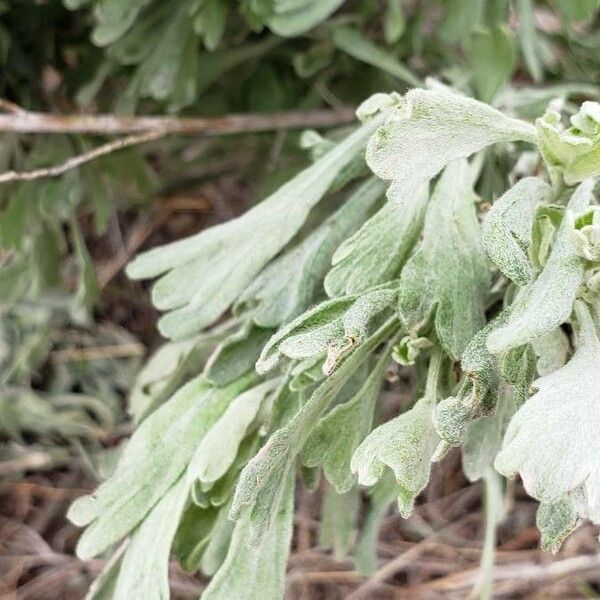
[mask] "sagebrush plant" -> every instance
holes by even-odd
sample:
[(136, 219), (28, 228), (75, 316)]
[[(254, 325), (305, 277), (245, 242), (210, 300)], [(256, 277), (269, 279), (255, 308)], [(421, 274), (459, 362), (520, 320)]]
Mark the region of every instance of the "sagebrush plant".
[[(321, 470), (328, 483), (326, 510), (356, 512), (360, 486), (370, 487), (370, 506), (354, 556), (364, 573), (374, 569), (377, 525), (394, 498), (402, 515), (408, 516), (429, 478), (432, 461), (440, 461), (452, 446), (461, 446), (465, 474), (472, 482), (496, 470), (509, 478), (519, 473), (528, 493), (541, 502), (537, 518), (544, 548), (554, 551), (583, 518), (600, 523), (600, 475), (596, 446), (598, 409), (600, 228), (594, 190), (600, 171), (600, 104), (586, 101), (571, 119), (551, 109), (532, 124), (505, 114), (483, 103), (438, 86), (399, 94), (375, 94), (357, 109), (360, 126), (337, 144), (310, 131), (302, 139), (315, 162), (244, 215), (188, 238), (141, 254), (127, 267), (130, 278), (159, 278), (152, 291), (153, 303), (165, 313), (158, 326), (169, 340), (149, 361), (132, 393), (131, 412), (138, 426), (112, 474), (94, 493), (73, 503), (68, 518), (85, 528), (77, 549), (82, 559), (98, 556), (126, 537), (91, 592), (91, 596), (168, 598), (168, 562), (171, 549), (185, 569), (213, 577), (202, 598), (281, 598), (292, 531), (294, 490), (298, 480), (314, 486)], [(381, 384), (392, 359), (417, 373), (419, 398), (385, 424), (377, 420)], [(513, 161), (503, 196), (480, 199), (475, 191), (493, 144)]]

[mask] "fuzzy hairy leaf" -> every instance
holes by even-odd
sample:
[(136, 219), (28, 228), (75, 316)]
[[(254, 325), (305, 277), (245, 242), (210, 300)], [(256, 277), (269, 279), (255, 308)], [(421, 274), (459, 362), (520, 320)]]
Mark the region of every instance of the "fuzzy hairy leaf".
[(566, 497), (552, 504), (544, 503), (540, 504), (536, 516), (536, 524), (541, 533), (541, 546), (543, 550), (551, 552), (554, 554), (559, 550), (563, 542), (579, 524), (579, 519), (576, 508), (570, 498)]
[(239, 330), (223, 340), (208, 359), (204, 367), (204, 376), (212, 383), (218, 386), (223, 386), (228, 384), (252, 370), (264, 344), (272, 336), (273, 330), (254, 326), (251, 321), (247, 321)]
[(259, 325), (265, 327), (275, 327), (288, 322), (296, 317), (308, 308), (320, 289), (322, 281), (328, 270), (332, 256), (342, 241), (362, 224), (376, 201), (383, 196), (386, 184), (375, 178), (370, 178), (356, 189), (337, 211), (301, 242), (268, 265), (243, 294), (236, 306), (236, 312), (251, 311), (253, 320)]
[(75, 501), (69, 510), (68, 518), (78, 526), (88, 525), (77, 546), (77, 554), (84, 559), (95, 556), (132, 530), (164, 495), (185, 469), (199, 442), (224, 411), (232, 400), (251, 382), (251, 378), (243, 379), (221, 390), (213, 388), (200, 376), (187, 384), (140, 425), (127, 445), (114, 474), (99, 486), (96, 491)]
[(382, 376), (389, 363), (391, 347), (383, 353), (362, 386), (352, 399), (335, 407), (321, 419), (306, 443), (303, 452), (303, 463), (311, 468), (322, 463), (325, 476), (335, 487), (339, 494), (347, 492), (355, 482), (355, 478), (349, 466), (354, 452), (361, 442), (371, 430), (374, 413), (382, 382)]
[(214, 336), (206, 335), (179, 342), (166, 343), (150, 356), (143, 368), (139, 372), (129, 396), (128, 408), (135, 421), (139, 422), (157, 407), (166, 401), (177, 389), (191, 372), (198, 370), (208, 357), (216, 340)]
[(507, 426), (516, 408), (516, 401), (515, 392), (507, 383), (502, 383), (499, 390), (497, 404), (494, 414), (477, 418), (467, 424), (461, 439), (462, 463), (464, 473), (471, 482), (481, 479), (492, 465), (502, 445), (502, 440)]
[(409, 260), (402, 272), (400, 280), (399, 311), (401, 321), (410, 330), (417, 330), (433, 317), (437, 335), (442, 346), (455, 360), (459, 360), (469, 341), (484, 324), (484, 305), (489, 284), (489, 276), (483, 253), (480, 230), (475, 210), (469, 167), (466, 161), (457, 161), (447, 167), (436, 186), (428, 207), (421, 246)]
[(569, 499), (574, 502), (578, 515), (600, 523), (600, 458), (598, 451), (600, 388), (598, 364), (600, 360), (600, 344), (594, 322), (588, 308), (579, 300), (574, 307), (579, 326), (575, 354), (565, 366), (536, 380), (533, 384), (536, 393), (519, 409), (508, 426), (501, 451), (495, 461), (496, 470), (507, 476), (520, 475), (527, 492), (544, 504), (552, 504)]
[(171, 545), (188, 495), (188, 484), (182, 477), (163, 497), (148, 514), (140, 526), (134, 531), (123, 557), (114, 593), (113, 600), (128, 600), (135, 596), (149, 600), (168, 600), (170, 596), (168, 570)]
[(536, 369), (539, 376), (544, 376), (564, 366), (570, 353), (570, 345), (568, 337), (561, 328), (557, 328), (552, 331), (541, 336), (532, 342), (533, 349), (537, 358)]
[(282, 485), (281, 474), (286, 473), (292, 468), (295, 460), (320, 417), (362, 363), (377, 347), (383, 341), (392, 335), (397, 325), (397, 319), (391, 318), (349, 355), (341, 364), (312, 394), (310, 398), (285, 426), (277, 430), (244, 469), (241, 474), (235, 493), (231, 511), (231, 518), (238, 520), (244, 512), (252, 512), (253, 526), (258, 536), (264, 533), (272, 516), (271, 505), (281, 495)]
[(488, 349), (495, 354), (532, 342), (536, 338), (553, 330), (569, 318), (578, 289), (584, 278), (584, 261), (577, 253), (571, 233), (573, 215), (583, 211), (590, 202), (589, 186), (587, 182), (580, 185), (570, 199), (565, 216), (558, 232), (557, 237), (545, 267), (534, 283), (520, 294), (511, 308), (507, 323), (491, 332), (487, 342)]
[(358, 481), (360, 485), (371, 486), (381, 479), (387, 468), (391, 469), (396, 479), (398, 504), (401, 515), (407, 518), (412, 511), (415, 499), (428, 483), (431, 469), (431, 460), (440, 439), (435, 430), (432, 419), (432, 412), (437, 400), (437, 384), (441, 360), (440, 353), (435, 353), (429, 368), (427, 388), (424, 395), (410, 410), (374, 429), (361, 444), (355, 452), (351, 461), (351, 470), (358, 474)]
[(258, 372), (263, 373), (273, 368), (278, 362), (282, 355), (296, 359), (303, 359), (327, 353), (327, 359), (323, 367), (324, 373), (329, 373), (346, 352), (362, 342), (368, 333), (369, 328), (378, 316), (394, 303), (397, 296), (398, 282), (392, 281), (372, 289), (358, 296), (348, 296), (326, 300), (283, 327), (270, 339), (263, 349), (256, 366)]
[(324, 353), (332, 341), (343, 337), (342, 317), (355, 301), (356, 297), (349, 296), (326, 301), (307, 311), (288, 324), (278, 330), (265, 345), (255, 367), (259, 373), (264, 373), (276, 366), (282, 354), (291, 358), (306, 358)]
[(188, 238), (149, 251), (137, 257), (128, 267), (129, 277), (141, 279), (163, 275), (153, 288), (153, 302), (159, 309), (171, 311), (160, 319), (159, 328), (165, 336), (175, 339), (188, 337), (213, 322), (235, 301), (267, 263), (276, 255), (299, 230), (311, 210), (325, 194), (341, 169), (346, 165), (363, 149), (367, 139), (384, 117), (378, 116), (367, 122), (312, 165), (297, 175), (268, 198), (241, 216)]
[(279, 379), (271, 379), (245, 391), (236, 398), (227, 408), (223, 414), (203, 438), (189, 464), (186, 477), (191, 482), (197, 479), (204, 483), (214, 483), (225, 474), (234, 461), (240, 444), (247, 433), (248, 429), (256, 418), (267, 395), (276, 389)]
[(273, 524), (258, 546), (251, 545), (251, 516), (248, 512), (237, 521), (225, 561), (215, 575), (202, 595), (202, 600), (231, 600), (235, 598), (243, 598), (247, 600), (279, 600), (283, 597), (285, 577), (285, 572), (292, 534), (294, 489), (294, 472), (279, 474), (284, 477), (283, 490), (280, 499), (273, 507)]
[(548, 201), (551, 197), (551, 187), (540, 178), (529, 177), (519, 181), (499, 199), (494, 204), (484, 221), (482, 228), (484, 245), (488, 255), (504, 275), (520, 286), (526, 285), (532, 281), (534, 277), (533, 269), (529, 259), (528, 249), (532, 241), (532, 231), (534, 209), (538, 203)]
[(355, 233), (341, 244), (333, 256), (331, 269), (327, 274), (324, 284), (329, 297), (361, 293), (374, 286), (382, 284), (396, 277), (415, 243), (421, 230), (429, 197), (427, 184), (418, 189), (413, 198), (399, 207), (396, 203), (388, 202)]
[(390, 199), (397, 202), (406, 202), (420, 185), (434, 177), (451, 161), (464, 158), (492, 144), (517, 140), (536, 142), (535, 128), (528, 123), (508, 117), (487, 105), (472, 99), (443, 91), (415, 89), (408, 92), (388, 115), (386, 122), (374, 133), (367, 146), (367, 162), (375, 174), (384, 179), (394, 181), (387, 192)]

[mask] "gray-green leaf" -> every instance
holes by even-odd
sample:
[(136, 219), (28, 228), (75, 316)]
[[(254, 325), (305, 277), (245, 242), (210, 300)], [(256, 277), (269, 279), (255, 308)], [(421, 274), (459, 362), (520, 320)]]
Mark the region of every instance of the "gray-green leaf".
[(508, 426), (501, 451), (495, 461), (495, 468), (507, 477), (519, 473), (527, 493), (545, 504), (553, 504), (562, 500), (567, 496), (574, 501), (579, 517), (591, 519), (594, 523), (600, 523), (600, 457), (597, 441), (600, 434), (600, 382), (599, 377), (600, 347), (595, 324), (587, 307), (579, 300), (574, 307), (579, 326), (575, 354), (565, 366), (536, 380), (532, 387), (538, 391), (519, 409)]
[(156, 504), (183, 472), (199, 442), (233, 399), (250, 383), (251, 379), (246, 378), (220, 390), (214, 389), (200, 376), (186, 385), (142, 423), (133, 435), (120, 459), (114, 474), (91, 495), (84, 496), (75, 501), (69, 510), (68, 518), (78, 526), (88, 525), (77, 546), (78, 555), (84, 559), (95, 556), (132, 530)]
[(533, 177), (529, 177), (519, 181), (499, 199), (495, 203), (487, 215), (482, 226), (483, 236), (483, 242), (488, 255), (504, 275), (520, 286), (526, 285), (532, 281), (534, 276), (532, 266), (529, 259), (528, 250), (532, 240), (532, 229), (534, 210), (537, 204), (541, 202), (547, 202), (551, 197), (551, 187), (541, 179)]
[(132, 278), (141, 279), (163, 275), (153, 288), (153, 301), (159, 309), (171, 311), (159, 320), (159, 328), (165, 336), (175, 339), (185, 338), (213, 322), (235, 301), (267, 263), (276, 255), (299, 230), (311, 210), (325, 194), (341, 169), (346, 165), (363, 149), (367, 139), (384, 117), (379, 115), (366, 123), (309, 167), (297, 175), (264, 201), (240, 217), (190, 237), (147, 252), (137, 257), (128, 267), (128, 273)]
[(442, 170), (449, 162), (466, 157), (494, 143), (519, 140), (536, 143), (536, 134), (534, 125), (508, 117), (490, 106), (466, 97), (438, 90), (413, 89), (388, 114), (387, 122), (374, 133), (367, 146), (367, 162), (375, 174), (384, 179), (393, 181), (388, 193), (389, 198), (398, 202), (407, 202), (421, 184), (429, 180)]
[(382, 284), (396, 277), (415, 243), (422, 229), (425, 212), (429, 198), (428, 185), (423, 185), (410, 201), (401, 206), (389, 201), (354, 234), (341, 244), (333, 256), (331, 269), (325, 279), (325, 289), (330, 297), (363, 292), (374, 286)]
[(382, 376), (389, 363), (390, 355), (390, 347), (382, 355), (358, 392), (351, 400), (337, 405), (321, 419), (306, 443), (303, 452), (303, 463), (311, 468), (322, 463), (325, 475), (339, 493), (346, 493), (356, 481), (350, 467), (351, 459), (356, 449), (371, 429), (374, 413), (382, 382)]
[(421, 246), (406, 264), (400, 279), (399, 312), (401, 320), (409, 330), (418, 330), (433, 316), (436, 331), (441, 345), (455, 360), (459, 360), (469, 341), (484, 324), (484, 308), (489, 285), (489, 276), (483, 253), (480, 230), (476, 215), (469, 166), (466, 161), (457, 161), (447, 167), (436, 186), (428, 207)]
[(584, 278), (584, 260), (578, 255), (571, 233), (573, 213), (578, 213), (586, 208), (590, 200), (589, 195), (582, 193), (583, 183), (573, 194), (567, 208), (567, 212), (560, 227), (557, 237), (545, 267), (534, 283), (520, 294), (511, 308), (507, 323), (491, 332), (487, 342), (488, 349), (493, 353), (505, 352), (512, 348), (529, 343), (538, 337), (551, 331), (569, 318), (578, 289)]

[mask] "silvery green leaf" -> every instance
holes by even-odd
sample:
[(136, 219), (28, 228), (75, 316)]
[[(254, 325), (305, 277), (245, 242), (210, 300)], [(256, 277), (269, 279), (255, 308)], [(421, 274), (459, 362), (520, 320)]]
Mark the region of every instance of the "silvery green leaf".
[(492, 466), (496, 456), (500, 450), (505, 430), (516, 408), (515, 391), (505, 383), (500, 383), (496, 409), (493, 414), (474, 419), (467, 424), (461, 439), (462, 463), (464, 473), (470, 481), (475, 481), (483, 477), (488, 469)]
[(394, 303), (397, 293), (398, 281), (392, 281), (372, 289), (358, 296), (348, 296), (326, 300), (283, 327), (266, 344), (256, 365), (257, 371), (262, 374), (274, 367), (282, 355), (295, 359), (303, 359), (327, 353), (327, 358), (323, 366), (324, 373), (329, 374), (345, 354), (363, 341), (375, 319)]
[(222, 414), (230, 403), (251, 381), (251, 377), (238, 381), (224, 389), (214, 389), (201, 376), (184, 385), (169, 401), (142, 422), (127, 445), (112, 476), (100, 485), (93, 494), (84, 496), (75, 501), (68, 512), (68, 518), (78, 526), (89, 525), (78, 542), (77, 552), (79, 556), (87, 558), (95, 556), (132, 530), (158, 502), (183, 472), (201, 439)]
[(182, 567), (189, 573), (197, 573), (202, 556), (210, 541), (212, 534), (220, 515), (224, 510), (213, 507), (202, 508), (191, 502), (183, 514), (173, 541), (173, 552)]
[(213, 322), (234, 302), (264, 267), (290, 240), (299, 230), (311, 210), (325, 194), (341, 169), (362, 151), (368, 137), (381, 121), (382, 114), (367, 122), (317, 161), (288, 182), (268, 198), (242, 216), (185, 239), (149, 251), (137, 257), (128, 267), (128, 274), (136, 280), (163, 275), (153, 288), (153, 301), (159, 309), (171, 311), (159, 320), (159, 328), (168, 338), (179, 339), (187, 337)]
[(248, 430), (257, 417), (265, 399), (278, 385), (279, 379), (270, 379), (241, 393), (227, 408), (223, 414), (204, 436), (193, 456), (188, 467), (186, 476), (188, 481), (192, 482), (197, 479), (204, 483), (213, 483), (223, 477), (235, 460), (241, 442), (247, 434)]
[(188, 484), (182, 477), (163, 497), (147, 515), (142, 523), (133, 533), (122, 560), (121, 566), (114, 593), (113, 600), (129, 600), (135, 596), (149, 600), (166, 600), (170, 598), (168, 570), (170, 550), (188, 494)]
[(333, 256), (331, 269), (325, 279), (325, 289), (330, 297), (363, 292), (372, 287), (379, 285), (397, 277), (403, 264), (413, 247), (422, 228), (427, 203), (429, 199), (428, 186), (424, 185), (417, 192), (411, 200), (400, 207), (389, 201), (357, 231), (340, 245)]
[(391, 471), (387, 471), (379, 481), (368, 490), (369, 500), (369, 505), (364, 518), (362, 529), (359, 536), (354, 557), (357, 569), (365, 576), (370, 576), (376, 571), (378, 554), (377, 547), (380, 526), (390, 507), (397, 498), (397, 483)]
[(292, 358), (307, 358), (324, 352), (332, 341), (343, 337), (343, 329), (342, 318), (346, 311), (354, 302), (356, 298), (352, 296), (337, 298), (326, 301), (307, 311), (288, 324), (280, 328), (271, 338), (264, 347), (256, 364), (256, 368), (259, 373), (264, 373), (276, 366), (282, 354)]
[(564, 217), (565, 209), (561, 206), (538, 206), (532, 226), (532, 242), (529, 248), (529, 254), (531, 262), (536, 271), (542, 271), (546, 264), (550, 255), (550, 252), (554, 244), (559, 230)]
[(253, 529), (259, 538), (269, 526), (269, 519), (272, 515), (271, 506), (282, 493), (282, 485), (281, 474), (291, 470), (296, 458), (322, 414), (360, 366), (381, 342), (392, 336), (397, 326), (397, 320), (392, 317), (349, 355), (334, 372), (319, 385), (308, 400), (285, 425), (276, 431), (241, 473), (235, 493), (231, 510), (231, 518), (237, 521), (243, 513), (251, 512), (253, 521)]
[(492, 208), (487, 215), (482, 226), (483, 241), (487, 254), (504, 275), (520, 286), (526, 285), (532, 281), (534, 276), (532, 266), (529, 259), (528, 250), (532, 240), (532, 229), (534, 209), (538, 203), (548, 201), (551, 197), (551, 187), (541, 179), (533, 177), (529, 177), (519, 181), (499, 199), (494, 203)]
[(288, 322), (306, 310), (321, 290), (322, 281), (328, 270), (333, 253), (343, 240), (361, 226), (376, 201), (383, 196), (385, 184), (376, 178), (371, 178), (355, 190), (339, 209), (301, 242), (268, 265), (242, 295), (236, 306), (236, 312), (251, 311), (253, 320), (262, 327), (274, 327)]
[(421, 81), (408, 67), (403, 64), (394, 56), (378, 46), (365, 37), (356, 29), (344, 25), (336, 27), (333, 31), (332, 40), (336, 47), (356, 59), (387, 73), (412, 86), (417, 86), (421, 85)]
[(221, 510), (212, 530), (210, 537), (203, 551), (200, 561), (200, 566), (201, 572), (207, 576), (213, 576), (225, 561), (231, 540), (235, 525), (228, 517), (229, 506), (223, 506)]
[(138, 423), (157, 407), (167, 400), (193, 371), (198, 372), (210, 354), (212, 347), (217, 340), (214, 336), (209, 335), (193, 338), (180, 342), (167, 343), (162, 346), (148, 359), (138, 375), (129, 396), (128, 411)]
[(258, 546), (252, 546), (251, 516), (248, 512), (237, 521), (225, 560), (202, 595), (202, 600), (231, 600), (237, 598), (247, 600), (281, 600), (284, 594), (285, 572), (293, 528), (294, 472), (280, 473), (284, 478), (283, 489), (280, 499), (273, 507), (273, 524)]
[(432, 413), (438, 394), (437, 388), (442, 354), (438, 351), (433, 354), (428, 373), (428, 380), (425, 394), (410, 410), (374, 429), (361, 444), (355, 452), (351, 461), (351, 469), (358, 474), (358, 483), (370, 487), (382, 478), (387, 468), (393, 472), (397, 483), (397, 496), (399, 509), (402, 516), (408, 517), (412, 511), (416, 497), (425, 487), (429, 480), (432, 458), (440, 439), (433, 426)]
[[(214, 482), (205, 482), (197, 479), (192, 487), (192, 499), (194, 503), (203, 508), (223, 506), (229, 501), (235, 488), (239, 474), (248, 461), (253, 458), (260, 446), (261, 438), (260, 432), (254, 431), (254, 424), (252, 424), (251, 431), (237, 446), (237, 453), (224, 475)], [(270, 399), (268, 403), (263, 402), (256, 424), (262, 428), (263, 425), (259, 422), (265, 409), (265, 404), (270, 404)]]
[(566, 497), (557, 502), (549, 504), (545, 503), (540, 504), (536, 516), (536, 524), (541, 533), (541, 546), (543, 550), (551, 552), (554, 554), (559, 550), (563, 542), (579, 524), (579, 520), (576, 508), (570, 498)]
[(334, 557), (338, 559), (342, 559), (347, 556), (356, 536), (356, 528), (360, 503), (360, 495), (359, 490), (356, 486), (351, 488), (343, 493), (339, 493), (332, 486), (328, 485), (325, 490), (322, 503), (322, 508), (318, 542), (320, 548), (331, 549)]
[(553, 504), (568, 497), (575, 502), (578, 515), (600, 523), (600, 458), (597, 447), (600, 399), (599, 370), (600, 346), (594, 322), (588, 308), (579, 300), (574, 306), (578, 324), (576, 349), (572, 358), (565, 366), (536, 380), (533, 384), (536, 393), (522, 405), (509, 424), (501, 451), (495, 461), (495, 468), (506, 476), (520, 475), (527, 493), (544, 504)]
[(536, 357), (531, 343), (511, 349), (502, 356), (500, 362), (500, 372), (503, 379), (504, 380), (517, 388), (519, 404), (527, 398), (529, 394), (531, 384), (536, 374)]
[(262, 348), (273, 333), (273, 330), (255, 326), (251, 321), (246, 321), (238, 331), (232, 334), (221, 342), (207, 361), (204, 368), (204, 375), (206, 379), (217, 386), (223, 386), (228, 384), (252, 370), (260, 354)]
[(561, 225), (555, 242), (545, 267), (536, 280), (518, 296), (511, 308), (507, 323), (491, 332), (488, 338), (487, 345), (490, 352), (495, 353), (505, 352), (512, 348), (529, 343), (538, 337), (553, 330), (569, 318), (578, 289), (584, 278), (584, 261), (579, 256), (573, 243), (571, 232), (573, 213), (579, 213), (587, 207), (589, 196), (580, 192), (585, 183), (572, 195), (567, 208), (567, 213)]
[(291, 3), (285, 0), (275, 0), (274, 5), (274, 14), (268, 19), (267, 24), (270, 29), (275, 33), (283, 37), (294, 37), (303, 34), (325, 20), (343, 4), (345, 0), (301, 0), (298, 2)]
[(468, 156), (494, 143), (519, 140), (536, 143), (536, 129), (529, 123), (508, 117), (490, 106), (469, 98), (437, 90), (414, 89), (408, 92), (401, 102), (387, 114), (387, 121), (374, 133), (367, 146), (367, 162), (375, 174), (384, 179), (393, 181), (387, 195), (393, 200), (400, 203), (408, 202), (418, 187), (438, 174), (448, 163)]
[(125, 540), (106, 562), (102, 570), (90, 586), (85, 596), (85, 600), (112, 600), (121, 565), (121, 560), (128, 544), (129, 540)]
[(561, 328), (557, 328), (541, 336), (532, 342), (533, 349), (537, 357), (536, 369), (539, 376), (544, 376), (564, 366), (570, 353), (570, 345), (568, 337)]
[(550, 110), (542, 117), (536, 120), (540, 151), (546, 163), (550, 169), (561, 173), (567, 185), (573, 185), (591, 177), (596, 177), (600, 175), (600, 103), (587, 101), (583, 103), (578, 113), (571, 117), (571, 127), (565, 128), (561, 122), (561, 114)]
[(386, 93), (377, 92), (373, 94), (359, 105), (356, 111), (356, 114), (359, 121), (364, 122), (372, 118), (376, 115), (402, 103), (402, 96), (396, 92)]
[(308, 439), (303, 450), (303, 464), (313, 467), (322, 464), (325, 476), (335, 487), (338, 493), (346, 493), (352, 486), (356, 479), (350, 468), (351, 459), (356, 449), (372, 428), (373, 417), (381, 386), (383, 374), (389, 363), (390, 347), (381, 356), (357, 393), (348, 401), (337, 405), (321, 419)]
[(344, 314), (342, 320), (345, 337), (353, 340), (359, 344), (367, 335), (369, 327), (373, 320), (396, 301), (398, 293), (398, 281), (392, 281), (376, 287), (361, 294)]
[(457, 161), (448, 166), (438, 181), (428, 207), (421, 246), (406, 264), (400, 276), (399, 312), (401, 321), (410, 330), (418, 330), (432, 317), (436, 332), (441, 345), (455, 360), (459, 360), (469, 341), (484, 324), (484, 308), (489, 286), (489, 276), (483, 253), (480, 230), (476, 215), (469, 166), (466, 161)]

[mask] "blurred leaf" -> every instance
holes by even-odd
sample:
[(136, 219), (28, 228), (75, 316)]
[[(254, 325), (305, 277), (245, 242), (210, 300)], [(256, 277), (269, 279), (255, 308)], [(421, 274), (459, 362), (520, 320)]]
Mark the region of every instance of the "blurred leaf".
[(332, 38), (335, 45), (341, 50), (345, 52), (354, 58), (390, 74), (411, 86), (420, 86), (420, 80), (405, 66), (389, 53), (383, 50), (362, 36), (358, 30), (343, 26), (339, 26), (333, 30)]
[(506, 85), (512, 73), (516, 60), (516, 55), (513, 37), (507, 27), (501, 26), (490, 28), (480, 28), (472, 33), (466, 44), (466, 51), (473, 73), (473, 83), (479, 98), (486, 102), (491, 102)]

